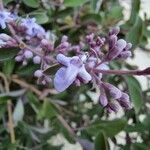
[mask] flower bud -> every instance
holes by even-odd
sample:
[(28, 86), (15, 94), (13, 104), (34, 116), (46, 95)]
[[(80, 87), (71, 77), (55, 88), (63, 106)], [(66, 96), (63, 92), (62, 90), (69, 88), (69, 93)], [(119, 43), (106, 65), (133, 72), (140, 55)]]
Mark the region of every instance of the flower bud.
[(122, 95), (118, 100), (119, 104), (126, 109), (131, 109), (131, 104), (129, 99), (129, 95), (125, 93), (122, 93)]
[(39, 78), (43, 76), (43, 74), (42, 70), (38, 70), (34, 72), (34, 76)]
[(131, 51), (124, 51), (119, 54), (118, 58), (127, 59), (127, 58), (132, 56), (132, 55)]
[(30, 51), (26, 50), (24, 53), (25, 58), (28, 59), (32, 58), (33, 57), (33, 53)]
[(109, 38), (109, 49), (111, 49), (116, 45), (117, 41), (117, 36), (115, 35), (111, 35)]
[(113, 34), (118, 35), (119, 31), (120, 33), (120, 28), (118, 27), (116, 27), (114, 28), (109, 31), (109, 35), (115, 35)]
[(121, 90), (120, 90), (113, 85), (108, 83), (104, 83), (102, 84), (105, 89), (108, 90), (109, 94), (113, 97), (111, 98), (117, 99), (121, 97), (122, 95), (122, 94)]
[(127, 50), (131, 49), (132, 45), (131, 43), (127, 43), (126, 48), (125, 46), (125, 50)]
[(40, 56), (36, 56), (33, 58), (33, 62), (36, 64), (40, 64), (41, 61), (41, 57)]
[(119, 39), (113, 49), (109, 51), (105, 59), (107, 60), (105, 61), (110, 61), (116, 58), (123, 50), (126, 46), (126, 41), (122, 39)]
[(15, 59), (17, 62), (21, 62), (23, 58), (21, 55), (19, 55), (15, 57)]
[(94, 38), (94, 34), (92, 33), (86, 36), (86, 40), (89, 44), (90, 43), (92, 42)]
[(61, 40), (62, 43), (65, 42), (69, 41), (68, 40), (68, 36), (64, 35)]
[(109, 107), (112, 111), (117, 112), (119, 111), (119, 105), (117, 103), (113, 102), (111, 102), (110, 104), (109, 102)]
[(103, 107), (107, 106), (108, 102), (108, 100), (105, 93), (101, 93), (99, 99), (99, 101), (102, 106)]
[(25, 59), (22, 63), (23, 66), (26, 66), (27, 65), (27, 61)]

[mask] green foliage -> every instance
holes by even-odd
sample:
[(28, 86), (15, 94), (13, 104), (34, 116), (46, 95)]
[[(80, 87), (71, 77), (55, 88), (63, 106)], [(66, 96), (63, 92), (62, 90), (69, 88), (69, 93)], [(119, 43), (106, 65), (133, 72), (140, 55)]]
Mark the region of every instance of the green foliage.
[(133, 44), (133, 48), (135, 48), (140, 42), (142, 38), (143, 34), (143, 23), (142, 19), (138, 16), (136, 16), (136, 19), (134, 24), (132, 28), (131, 26), (131, 28), (126, 36), (127, 41), (131, 42)]
[(15, 48), (0, 48), (0, 62), (3, 61), (11, 59), (19, 52), (19, 49)]
[(86, 2), (86, 0), (64, 0), (64, 5), (67, 7), (75, 7), (80, 6)]
[(96, 137), (95, 142), (95, 150), (108, 150), (109, 149), (108, 146), (107, 139), (105, 133), (103, 131), (99, 131), (99, 132)]
[(36, 18), (36, 22), (39, 24), (44, 24), (48, 22), (49, 20), (49, 18), (47, 14), (47, 11), (43, 10), (39, 10), (41, 11), (35, 11), (30, 13), (29, 15), (32, 17)]
[(137, 114), (140, 110), (142, 106), (142, 95), (141, 90), (142, 92), (141, 87), (139, 83), (136, 79), (136, 78), (129, 76), (130, 77), (125, 77), (128, 87), (130, 96), (134, 106), (135, 111)]
[(126, 119), (117, 119), (119, 120), (107, 121), (99, 121), (90, 125), (90, 126), (86, 129), (89, 134), (93, 135), (93, 136), (97, 134), (98, 131), (103, 130), (108, 137), (112, 137), (119, 133), (119, 132), (123, 130), (126, 125), (127, 121), (126, 123)]
[[(90, 84), (86, 86), (76, 87), (70, 87), (70, 89), (57, 95), (52, 85), (47, 86), (38, 85), (33, 75), (35, 71), (40, 68), (40, 65), (35, 65), (30, 59), (27, 66), (22, 66), (22, 64), (13, 60), (20, 50), (20, 48), (0, 48), (0, 73), (6, 77), (9, 87), (9, 91), (6, 91), (7, 86), (2, 77), (0, 77), (0, 149), (5, 150), (32, 150), (62, 150), (63, 144), (56, 146), (50, 142), (52, 137), (58, 141), (56, 136), (63, 135), (68, 142), (74, 144), (76, 141), (80, 143), (82, 147), (86, 146), (85, 150), (93, 150), (92, 147), (96, 150), (109, 150), (110, 140), (116, 146), (123, 150), (148, 150), (150, 146), (149, 138), (150, 136), (150, 121), (149, 100), (150, 88), (144, 91), (142, 91), (141, 85), (135, 77), (130, 76), (126, 76), (123, 78), (117, 75), (108, 76), (104, 76), (104, 80), (114, 84), (119, 87), (123, 88), (124, 91), (128, 91), (133, 105), (133, 109), (122, 114), (117, 114), (114, 116), (107, 114), (99, 104), (94, 102), (97, 93)], [(146, 16), (142, 18), (139, 16), (141, 0), (132, 0), (132, 8), (130, 18), (126, 23), (124, 20), (124, 6), (117, 0), (63, 0), (18, 0), (3, 0), (5, 6), (11, 10), (15, 9), (21, 15), (24, 17), (30, 16), (36, 18), (37, 23), (42, 25), (46, 31), (49, 30), (57, 36), (57, 41), (60, 41), (60, 37), (63, 35), (68, 35), (70, 41), (76, 44), (80, 39), (83, 40), (86, 34), (93, 32), (97, 35), (102, 34), (104, 37), (110, 28), (120, 25), (122, 27), (118, 38), (126, 38), (127, 41), (133, 43), (133, 49), (140, 47), (147, 49), (146, 43), (147, 44), (150, 36), (149, 21)], [(10, 143), (10, 132), (8, 128), (8, 100), (12, 100), (12, 115), (14, 123), (15, 136), (16, 140), (15, 144)], [(119, 70), (123, 68), (134, 69), (135, 67), (122, 61), (115, 61), (110, 64), (110, 68)], [(57, 64), (46, 69), (43, 73), (54, 75), (60, 66)], [(128, 145), (118, 144), (121, 136), (125, 143), (131, 143)], [(10, 34), (8, 30), (0, 30), (1, 33)], [(131, 133), (137, 133), (137, 137), (133, 137)], [(95, 96), (90, 96), (89, 91), (90, 88), (91, 92)], [(123, 131), (126, 137), (119, 135)], [(139, 143), (138, 139), (142, 139), (143, 143)], [(144, 115), (143, 119), (140, 118)], [(134, 56), (134, 51), (132, 51)]]
[(40, 1), (38, 0), (22, 0), (23, 2), (26, 6), (34, 8), (38, 8), (40, 3)]

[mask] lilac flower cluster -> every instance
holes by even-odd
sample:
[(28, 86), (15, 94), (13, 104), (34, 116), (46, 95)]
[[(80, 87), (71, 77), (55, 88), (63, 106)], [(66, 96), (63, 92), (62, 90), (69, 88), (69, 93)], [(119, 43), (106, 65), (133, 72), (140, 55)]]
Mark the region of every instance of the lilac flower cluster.
[[(100, 89), (99, 103), (110, 112), (117, 112), (119, 105), (126, 109), (130, 109), (131, 106), (128, 94), (123, 92), (113, 85), (110, 84), (103, 81), (103, 74), (110, 74), (109, 63), (114, 60), (119, 59), (125, 59), (131, 56), (130, 50), (133, 44), (127, 42), (122, 39), (118, 39), (119, 28), (112, 29), (106, 37), (95, 36), (94, 34), (87, 35), (85, 41), (80, 42), (78, 45), (72, 45), (68, 40), (68, 36), (63, 36), (59, 45), (55, 47), (55, 42), (46, 36), (47, 33), (43, 27), (37, 24), (35, 18), (22, 18), (18, 16), (12, 17), (12, 14), (4, 10), (0, 10), (0, 27), (3, 29), (8, 28), (11, 34), (11, 36), (4, 33), (0, 33), (0, 47), (17, 47), (21, 48), (15, 59), (18, 62), (22, 62), (22, 65), (27, 65), (29, 59), (34, 61), (32, 62), (40, 65), (40, 69), (34, 72), (34, 76), (38, 78), (38, 83), (46, 85), (53, 82), (55, 88), (58, 92), (62, 92), (67, 89), (70, 85), (74, 84), (77, 86), (91, 82)], [(45, 70), (51, 66), (59, 64), (62, 65), (57, 71), (53, 79), (52, 75), (46, 75)], [(83, 51), (85, 44), (88, 49), (87, 51)], [(75, 56), (71, 56), (70, 52), (74, 52)], [(113, 71), (117, 74), (119, 71)]]

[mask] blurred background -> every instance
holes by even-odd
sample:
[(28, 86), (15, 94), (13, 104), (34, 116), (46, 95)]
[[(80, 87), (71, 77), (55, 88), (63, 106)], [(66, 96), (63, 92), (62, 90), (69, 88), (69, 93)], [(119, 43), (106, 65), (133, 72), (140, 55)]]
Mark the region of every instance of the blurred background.
[[(131, 77), (133, 76), (121, 77), (114, 75), (105, 77), (105, 80), (119, 87), (123, 88), (130, 94), (133, 109), (125, 112), (121, 109), (118, 113), (107, 114), (98, 103), (98, 99), (100, 91), (96, 90), (91, 90), (92, 86), (81, 86), (80, 88), (72, 87), (60, 94), (56, 93), (52, 86), (46, 87), (37, 85), (33, 73), (39, 67), (31, 63), (27, 66), (22, 66), (11, 58), (4, 61), (0, 61), (0, 72), (6, 76), (11, 81), (9, 94), (4, 92), (4, 82), (0, 79), (0, 149), (5, 150), (12, 150), (16, 149), (21, 150), (104, 150), (150, 150), (150, 76)], [(119, 37), (125, 39), (133, 44), (132, 52), (133, 56), (126, 61), (116, 61), (110, 64), (110, 69), (144, 69), (150, 66), (150, 0), (3, 0), (5, 7), (12, 11), (14, 11), (23, 17), (28, 16), (36, 18), (38, 23), (42, 25), (47, 31), (47, 35), (58, 42), (63, 35), (68, 35), (71, 42), (75, 44), (84, 38), (88, 34), (93, 32), (97, 35), (106, 35), (111, 28), (119, 25), (121, 30)], [(8, 115), (7, 108), (8, 110), (7, 101), (11, 99), (12, 103), (12, 115), (14, 126), (15, 143), (10, 143), (10, 136)], [(43, 95), (39, 96), (36, 91), (42, 91)], [(2, 51), (0, 51), (0, 58), (4, 57)]]

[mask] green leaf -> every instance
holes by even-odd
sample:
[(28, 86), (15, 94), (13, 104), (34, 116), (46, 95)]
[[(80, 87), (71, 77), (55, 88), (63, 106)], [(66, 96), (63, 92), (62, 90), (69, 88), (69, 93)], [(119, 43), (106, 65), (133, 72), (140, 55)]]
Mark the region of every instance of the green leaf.
[(27, 96), (29, 103), (33, 109), (36, 113), (39, 113), (40, 108), (41, 110), (41, 105), (38, 98), (31, 92), (29, 92), (28, 91)]
[(150, 131), (150, 115), (147, 115), (144, 119), (142, 123), (144, 124), (146, 128)]
[(55, 107), (46, 99), (45, 99), (42, 107), (40, 111), (39, 112), (38, 117), (39, 119), (46, 118), (53, 119), (51, 118), (56, 117), (57, 113)]
[(136, 16), (138, 15), (140, 8), (140, 0), (132, 0), (132, 7), (131, 14), (129, 22), (132, 24), (134, 24), (136, 20)]
[(95, 150), (108, 150), (108, 144), (106, 136), (104, 132), (103, 131), (99, 131), (98, 136), (97, 134), (94, 144), (95, 142)]
[(142, 143), (135, 143), (131, 145), (131, 150), (149, 150), (150, 146), (150, 145), (146, 145)]
[(102, 0), (91, 0), (91, 5), (93, 12), (98, 13), (100, 9), (102, 2)]
[(94, 136), (95, 135), (96, 135), (99, 130), (103, 130), (106, 134), (106, 136), (111, 137), (115, 136), (117, 134), (121, 131), (123, 130), (126, 125), (127, 122), (126, 119), (116, 119), (118, 120), (106, 121), (99, 121), (95, 123), (94, 123), (88, 127), (87, 126), (86, 131), (90, 134)]
[(24, 107), (23, 103), (21, 99), (18, 100), (13, 113), (13, 120), (16, 125), (18, 122), (23, 120), (24, 112)]
[(51, 75), (56, 73), (56, 72), (61, 66), (61, 65), (57, 63), (53, 65), (52, 65), (45, 70), (44, 71), (45, 74)]
[(117, 23), (117, 22), (123, 18), (123, 12), (122, 14), (123, 8), (119, 5), (115, 5), (117, 6), (112, 6), (110, 10), (106, 13), (106, 17), (105, 15), (103, 19), (104, 24), (112, 24), (110, 25), (115, 24)]
[(14, 0), (3, 0), (3, 2), (5, 6), (9, 3), (13, 1)]
[(131, 29), (129, 31), (126, 36), (126, 39), (127, 41), (132, 43), (134, 49), (138, 44), (139, 44), (142, 38), (143, 32), (143, 23), (142, 19), (138, 16), (137, 15), (135, 23)]
[(16, 71), (17, 74), (24, 76), (31, 76), (32, 75), (33, 77), (34, 72), (38, 69), (39, 65), (31, 64), (27, 64), (29, 65), (19, 67)]
[(4, 63), (3, 67), (3, 71), (6, 75), (10, 76), (12, 73), (15, 65), (15, 61), (13, 60), (6, 60)]
[(148, 132), (148, 130), (145, 125), (141, 124), (143, 123), (137, 123), (139, 124), (131, 125), (127, 125), (125, 129), (126, 132), (128, 133), (132, 132), (145, 133), (147, 130)]
[(87, 0), (64, 0), (64, 5), (67, 7), (75, 7), (83, 5), (86, 1)]
[(17, 97), (22, 96), (25, 92), (27, 90), (23, 89), (20, 89), (22, 90), (11, 91), (7, 93), (0, 93), (0, 98), (3, 97)]
[(99, 24), (101, 23), (101, 16), (98, 14), (88, 14), (84, 15), (81, 19), (83, 24), (86, 24), (90, 22), (90, 23), (93, 22)]
[(27, 6), (34, 8), (38, 8), (40, 3), (39, 0), (23, 0), (23, 3)]
[(3, 61), (11, 59), (19, 52), (19, 49), (17, 48), (0, 48), (0, 62)]
[(129, 91), (130, 96), (134, 106), (135, 111), (137, 114), (140, 110), (142, 105), (142, 97), (141, 90), (142, 92), (141, 87), (139, 83), (136, 78), (135, 78), (131, 76), (127, 76), (129, 77), (125, 77), (125, 79), (127, 83)]
[(36, 22), (39, 24), (44, 24), (48, 22), (49, 20), (49, 18), (46, 11), (37, 11), (35, 12), (31, 12), (29, 15), (29, 16), (34, 17), (36, 18)]

